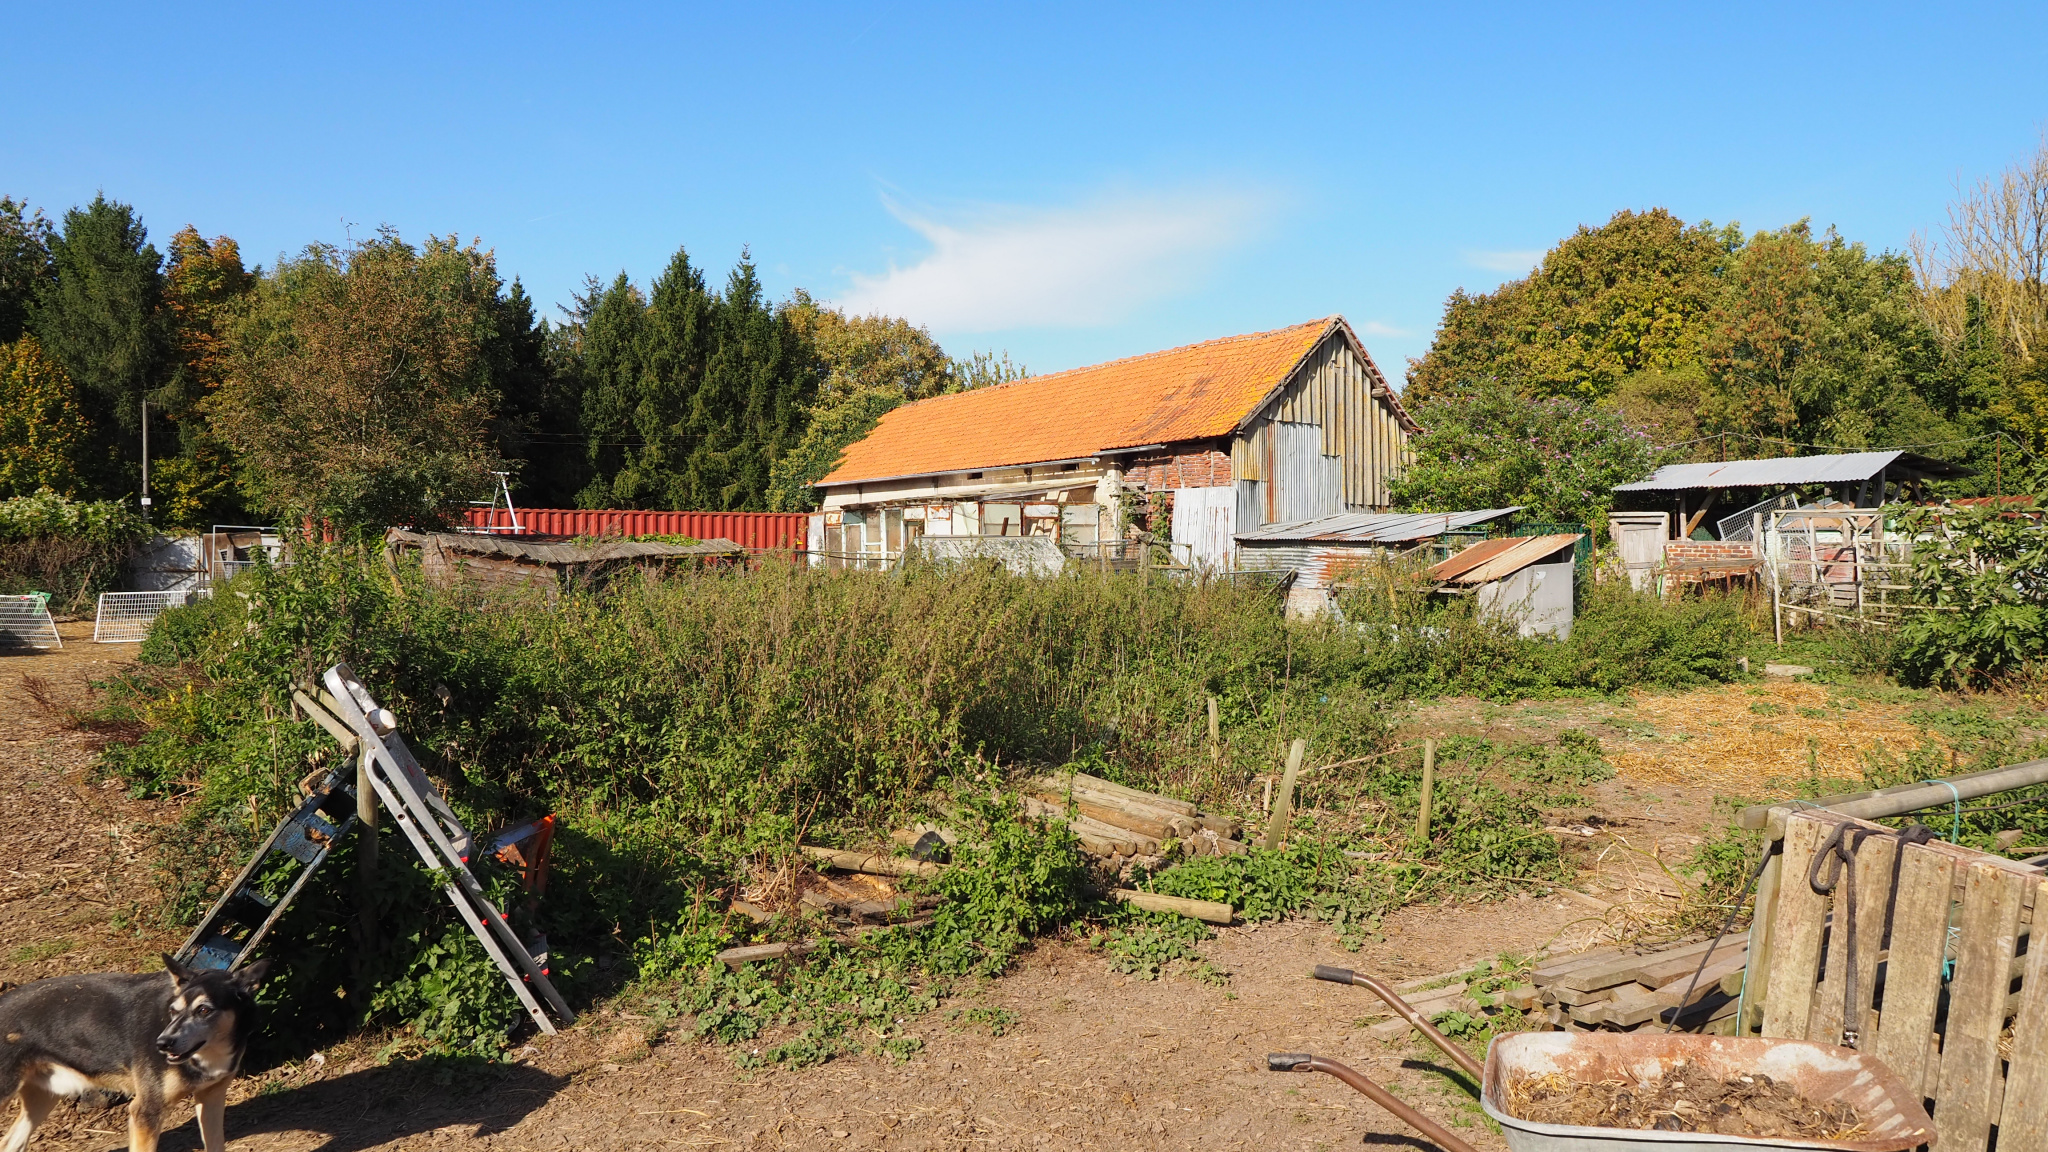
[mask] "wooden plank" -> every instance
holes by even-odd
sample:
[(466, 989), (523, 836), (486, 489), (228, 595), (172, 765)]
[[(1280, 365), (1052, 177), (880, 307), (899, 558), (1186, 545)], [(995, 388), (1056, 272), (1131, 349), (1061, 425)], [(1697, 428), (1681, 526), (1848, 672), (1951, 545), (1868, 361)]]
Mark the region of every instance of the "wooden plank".
[(1858, 907), (1856, 913), (1858, 944), (1857, 971), (1858, 1004), (1853, 1015), (1845, 1012), (1844, 1021), (1855, 1025), (1865, 1046), (1876, 1031), (1877, 1017), (1875, 1009), (1877, 968), (1891, 914), (1891, 882), (1897, 861), (1899, 840), (1888, 838), (1867, 840), (1857, 854)]
[(1787, 820), (1782, 862), (1784, 881), (1780, 884), (1774, 946), (1768, 990), (1764, 1007), (1763, 1036), (1805, 1039), (1816, 989), (1827, 900), (1813, 892), (1806, 880), (1809, 863), (1827, 828), (1821, 822), (1796, 814)]
[(1904, 847), (1887, 961), (1885, 997), (1876, 1040), (1868, 1049), (1898, 1074), (1909, 1089), (1925, 1096), (1933, 1083), (1930, 1037), (1934, 1035), (1942, 980), (1951, 904), (1950, 897), (1954, 858), (1929, 846), (1917, 844)]
[[(1552, 983), (1555, 988), (1585, 991), (1640, 981), (1643, 970), (1690, 958), (1696, 964), (1699, 956), (1711, 946), (1712, 941), (1700, 941), (1653, 953), (1621, 956), (1562, 975)], [(1733, 947), (1724, 942), (1722, 948)]]
[(1668, 958), (1651, 957), (1652, 962), (1642, 966), (1635, 977), (1638, 982), (1653, 988), (1660, 988), (1675, 981), (1691, 977), (1700, 967), (1702, 958), (1707, 957), (1707, 975), (1702, 982), (1718, 982), (1718, 973), (1727, 971), (1731, 962), (1738, 969), (1745, 965), (1746, 943), (1742, 937), (1737, 936), (1723, 939), (1709, 952), (1704, 948), (1689, 950), (1684, 955), (1673, 955)]
[(1942, 1152), (1979, 1152), (1987, 1146), (1994, 1117), (1993, 1106), (2001, 1069), (1999, 1041), (2004, 1026), (2009, 970), (2017, 944), (2018, 916), (2028, 881), (2025, 877), (1983, 864), (1972, 864), (1959, 923), (1961, 928), (1940, 1065), (1935, 1120)]
[[(1699, 974), (1697, 984), (1693, 985), (1694, 973), (1690, 971), (1656, 989), (1655, 995), (1669, 1006), (1696, 1004), (1712, 994), (1722, 994), (1724, 977), (1741, 973), (1744, 968), (1744, 959), (1739, 954), (1725, 959), (1717, 958), (1711, 961), (1705, 971)], [(1688, 998), (1686, 994), (1689, 985), (1693, 994)]]
[[(1899, 841), (1886, 837), (1866, 839), (1856, 851), (1858, 999), (1863, 1002), (1857, 1015), (1859, 1029), (1866, 1027), (1873, 996), (1877, 954), (1882, 947), (1892, 866)], [(1832, 927), (1828, 933), (1827, 958), (1808, 1024), (1806, 1039), (1831, 1045), (1840, 1043), (1848, 1015), (1845, 1004), (1848, 933), (1845, 928), (1847, 874), (1838, 878), (1832, 903)]]
[(1554, 986), (1546, 991), (1549, 998), (1555, 1002), (1569, 1006), (1580, 1006), (1613, 999), (1627, 990), (1640, 987), (1631, 980), (1594, 990), (1580, 990)]
[(1532, 980), (1541, 987), (1568, 973), (1622, 955), (1619, 948), (1607, 948), (1552, 959), (1531, 971)]
[[(2018, 1010), (2013, 1026), (2014, 1040), (2004, 1093), (2005, 1102), (1999, 1122), (1999, 1147), (2002, 1152), (2048, 1152), (2048, 943), (2037, 932), (2030, 941)], [(2048, 882), (2035, 886), (2035, 907), (2040, 907)]]
[(1774, 930), (1780, 877), (1782, 873), (1782, 857), (1773, 853), (1766, 862), (1752, 907), (1752, 917), (1748, 942), (1749, 963), (1741, 992), (1743, 1002), (1740, 1021), (1734, 1034), (1747, 1035), (1761, 1027), (1762, 1007), (1774, 946)]

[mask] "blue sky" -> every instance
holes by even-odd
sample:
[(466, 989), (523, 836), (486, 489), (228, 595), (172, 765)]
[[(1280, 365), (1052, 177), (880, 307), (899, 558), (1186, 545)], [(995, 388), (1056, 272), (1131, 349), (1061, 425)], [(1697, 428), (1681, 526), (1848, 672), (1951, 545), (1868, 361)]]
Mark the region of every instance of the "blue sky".
[(183, 223), (236, 237), (253, 261), (390, 224), (412, 239), (430, 232), (480, 237), (544, 304), (565, 303), (587, 274), (652, 277), (680, 244), (717, 280), (748, 245), (768, 285), (927, 323), (951, 352), (1003, 348), (1039, 372), (1342, 312), (1392, 378), (1426, 348), (1447, 294), (1519, 275), (1570, 229), (1630, 206), (1767, 228), (1807, 217), (1881, 249), (1938, 226), (1956, 181), (1989, 174), (2033, 150), (2048, 114), (2048, 5), (1393, 6), (455, 5), (365, 3), (339, 7), (18, 6), (9, 12), (7, 64), (0, 71), (0, 191), (56, 213), (101, 191), (138, 206), (159, 243)]

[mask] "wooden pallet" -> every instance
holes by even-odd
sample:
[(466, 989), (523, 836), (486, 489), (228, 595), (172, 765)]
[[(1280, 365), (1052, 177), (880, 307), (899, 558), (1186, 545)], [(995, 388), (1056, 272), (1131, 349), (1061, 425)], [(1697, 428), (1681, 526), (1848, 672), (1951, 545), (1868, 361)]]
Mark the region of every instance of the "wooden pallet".
[[(1838, 1044), (1845, 1019), (1860, 1022), (1863, 1049), (1879, 1057), (1929, 1101), (1943, 1152), (1985, 1152), (1995, 1132), (1998, 1152), (2048, 1152), (2048, 947), (2029, 948), (2034, 911), (2048, 885), (2044, 870), (1940, 841), (1903, 847), (1894, 839), (1868, 839), (1857, 854), (1858, 1004), (1845, 1003), (1846, 934), (1833, 931), (1836, 898), (1815, 895), (1806, 880), (1815, 851), (1840, 823), (1892, 830), (1825, 811), (1791, 813), (1784, 820), (1784, 849), (1761, 885), (1749, 943), (1750, 970), (1744, 1022), (1765, 1035)], [(1896, 867), (1896, 899), (1889, 899)]]

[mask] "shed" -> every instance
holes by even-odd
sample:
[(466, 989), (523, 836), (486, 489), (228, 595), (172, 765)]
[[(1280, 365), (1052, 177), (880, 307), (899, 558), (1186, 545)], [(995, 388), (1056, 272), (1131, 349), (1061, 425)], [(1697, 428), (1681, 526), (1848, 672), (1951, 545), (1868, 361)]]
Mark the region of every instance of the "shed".
[(1409, 460), (1408, 437), (1418, 429), (1348, 323), (1339, 316), (1285, 328), (1235, 336), (905, 404), (886, 414), (868, 436), (848, 448), (833, 471), (818, 483), (825, 496), (812, 530), (815, 562), (882, 568), (918, 537), (1046, 536), (1072, 556), (1121, 560), (1138, 516), (1165, 515), (1147, 525), (1154, 536), (1171, 539), (1175, 559), (1192, 567), (1218, 569), (1232, 565), (1238, 532), (1261, 526), (1386, 507), (1389, 477)]
[(1798, 506), (1797, 493), (1804, 492), (1810, 500), (1826, 494), (1852, 507), (1877, 507), (1896, 499), (1920, 495), (1926, 481), (1973, 475), (1970, 469), (1901, 449), (1796, 457), (1666, 465), (1642, 481), (1616, 486), (1613, 491), (1644, 510), (1673, 509), (1673, 536), (1690, 540), (1703, 527), (1711, 527), (1717, 540), (1749, 539), (1754, 517), (1778, 506)]
[(1568, 638), (1572, 627), (1574, 604), (1575, 549), (1584, 534), (1557, 534), (1525, 537), (1508, 537), (1479, 542), (1430, 568), (1427, 575), (1439, 583), (1440, 592), (1476, 596), (1480, 613), (1512, 619), (1522, 636), (1549, 635), (1561, 640)]
[(1368, 560), (1410, 550), (1419, 545), (1468, 532), (1520, 510), (1520, 506), (1450, 513), (1347, 513), (1298, 522), (1269, 525), (1236, 534), (1239, 569), (1281, 572), (1292, 577), (1287, 594), (1287, 614), (1296, 617), (1316, 617), (1329, 611), (1331, 594), (1346, 568)]
[(501, 591), (537, 591), (552, 599), (565, 582), (594, 584), (626, 570), (658, 571), (678, 561), (715, 559), (744, 560), (747, 550), (728, 540), (710, 540), (688, 545), (643, 541), (614, 541), (587, 547), (564, 540), (550, 542), (461, 533), (420, 533), (394, 528), (386, 532), (386, 553), (394, 558), (418, 556), (427, 579), (445, 585), (459, 581), (473, 587)]

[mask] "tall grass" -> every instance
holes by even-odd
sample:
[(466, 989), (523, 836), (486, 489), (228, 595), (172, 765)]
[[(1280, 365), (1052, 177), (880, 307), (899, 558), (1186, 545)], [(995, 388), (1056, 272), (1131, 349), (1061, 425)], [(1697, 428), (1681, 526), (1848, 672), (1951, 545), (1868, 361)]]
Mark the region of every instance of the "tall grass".
[[(1674, 605), (1595, 593), (1570, 642), (1528, 641), (1452, 606), (1347, 622), (1288, 623), (1272, 593), (1225, 583), (1168, 583), (1125, 574), (1038, 581), (990, 565), (844, 574), (782, 564), (634, 579), (541, 604), (442, 588), (348, 548), (303, 547), (291, 568), (257, 567), (207, 601), (163, 615), (142, 652), (160, 670), (116, 688), (108, 711), (143, 733), (106, 756), (141, 791), (198, 793), (189, 822), (162, 851), (168, 919), (189, 921), (294, 794), (294, 782), (335, 753), (317, 727), (291, 718), (290, 689), (344, 659), (401, 719), (408, 741), (472, 827), (482, 832), (549, 810), (566, 815), (556, 880), (538, 914), (571, 995), (591, 995), (632, 978), (701, 970), (717, 943), (744, 929), (723, 911), (751, 862), (797, 841), (863, 843), (908, 814), (996, 789), (1015, 771), (1068, 763), (1230, 812), (1249, 802), (1249, 780), (1274, 768), (1291, 738), (1306, 738), (1319, 762), (1355, 759), (1388, 747), (1394, 694), (1610, 691), (1637, 682), (1679, 685), (1732, 671), (1727, 610), (1716, 603)], [(516, 1015), (492, 971), (411, 870), (392, 870), (377, 904), (391, 924), (389, 946), (372, 951), (350, 935), (351, 864), (341, 859), (273, 937), (290, 962), (279, 1015), (307, 1037), (377, 1019), (403, 1021), (440, 1044), (481, 1044)], [(1314, 889), (1334, 911), (1390, 906), (1455, 873), (1527, 877), (1556, 864), (1548, 838), (1517, 834), (1535, 813), (1523, 797), (1477, 793), (1444, 808), (1433, 843), (1406, 844), (1406, 815), (1329, 833), (1399, 841), (1399, 861), (1361, 870), (1332, 843), (1304, 850), (1320, 864), (1274, 906), (1295, 907)], [(964, 971), (958, 950), (1018, 939), (1073, 914), (1072, 894), (1014, 890), (991, 864), (958, 881), (987, 899), (933, 930), (926, 970)], [(1035, 875), (1070, 876), (1071, 841), (1005, 831)], [(1415, 782), (1387, 767), (1371, 788), (1387, 805), (1408, 805)], [(1223, 741), (1209, 748), (1205, 701), (1219, 699)], [(1267, 885), (1251, 872), (1209, 883)]]

